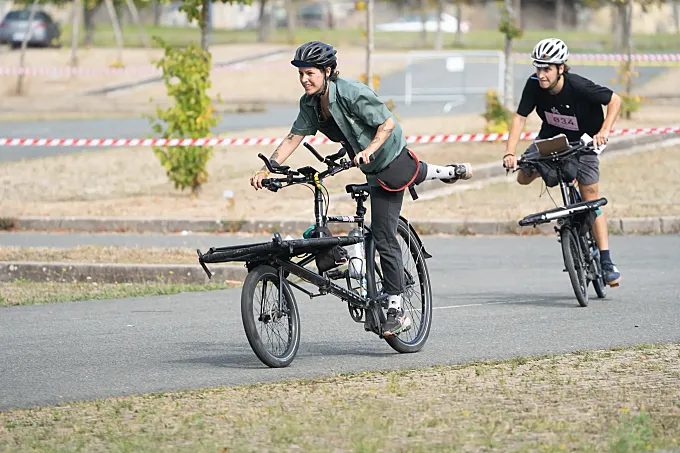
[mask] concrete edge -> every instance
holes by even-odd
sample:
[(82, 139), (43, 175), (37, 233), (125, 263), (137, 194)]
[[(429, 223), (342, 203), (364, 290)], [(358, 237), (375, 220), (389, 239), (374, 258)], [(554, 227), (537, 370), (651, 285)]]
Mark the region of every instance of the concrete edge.
[(162, 265), (140, 264), (102, 263), (46, 262), (16, 262), (0, 261), (0, 282), (7, 282), (21, 279), (36, 282), (51, 282), (116, 283), (148, 283), (153, 282), (173, 284), (203, 284), (209, 282), (237, 282), (242, 283), (247, 273), (245, 266), (226, 264), (211, 264), (209, 268), (213, 274), (213, 279), (209, 279), (197, 261), (195, 265)]
[[(50, 232), (126, 233), (142, 233), (173, 234), (185, 231), (195, 233), (229, 233), (272, 234), (277, 231), (282, 234), (301, 235), (313, 222), (308, 220), (261, 219), (243, 220), (171, 219), (100, 217), (39, 217), (0, 218), (0, 231), (14, 232), (19, 231)], [(467, 219), (460, 220), (446, 219), (430, 219), (421, 221), (411, 221), (412, 226), (422, 235), (521, 235), (552, 234), (554, 223), (544, 224), (538, 227), (519, 227), (518, 220), (505, 220)], [(607, 218), (611, 235), (632, 234), (680, 234), (680, 216), (664, 216), (658, 217), (623, 218)], [(336, 235), (348, 231), (350, 224), (331, 224), (330, 228)]]

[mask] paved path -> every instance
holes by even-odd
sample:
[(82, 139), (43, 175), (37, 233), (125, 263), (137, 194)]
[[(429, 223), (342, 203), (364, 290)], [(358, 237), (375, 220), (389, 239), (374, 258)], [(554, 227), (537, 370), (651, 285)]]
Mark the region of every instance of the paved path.
[(481, 360), (648, 343), (680, 341), (680, 258), (672, 251), (680, 250), (680, 236), (613, 236), (611, 240), (614, 260), (624, 273), (624, 286), (609, 290), (609, 299), (591, 301), (589, 308), (579, 308), (562, 267), (559, 245), (553, 237), (487, 237), (425, 238), (426, 247), (435, 255), (429, 262), (436, 299), (432, 332), (426, 347), (418, 354), (400, 355), (350, 319), (345, 306), (327, 297), (310, 300), (303, 295), (297, 295), (301, 309), (302, 341), (296, 360), (286, 369), (269, 369), (262, 365), (249, 348), (241, 323), (239, 289), (134, 299), (55, 304), (0, 309), (0, 409), (51, 404), (67, 401), (199, 387), (240, 384), (331, 375), (335, 373), (380, 369), (407, 368)]

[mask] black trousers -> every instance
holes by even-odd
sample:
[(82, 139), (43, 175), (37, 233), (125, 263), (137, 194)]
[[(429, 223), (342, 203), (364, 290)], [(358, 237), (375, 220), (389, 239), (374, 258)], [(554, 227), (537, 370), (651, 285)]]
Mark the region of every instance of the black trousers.
[(397, 228), (405, 191), (393, 192), (388, 191), (380, 187), (371, 187), (371, 226), (376, 248), (380, 256), (380, 260), (383, 277), (383, 291), (391, 295), (401, 294), (404, 290), (404, 277), (402, 253), (397, 237)]
[[(397, 237), (397, 228), (405, 191), (394, 192), (388, 191), (380, 187), (371, 187), (371, 209), (372, 229), (377, 251), (380, 255), (381, 268), (383, 276), (383, 289), (387, 294), (396, 295), (403, 293), (404, 289), (404, 276), (402, 252)], [(420, 170), (414, 183), (418, 185), (425, 180), (427, 173), (427, 163), (421, 161)]]

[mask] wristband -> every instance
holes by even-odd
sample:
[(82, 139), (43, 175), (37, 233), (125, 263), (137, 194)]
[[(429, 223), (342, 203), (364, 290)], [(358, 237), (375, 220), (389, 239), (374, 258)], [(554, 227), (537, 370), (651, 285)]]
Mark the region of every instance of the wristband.
[(259, 170), (255, 172), (254, 175), (262, 174), (266, 177), (270, 175), (270, 172), (267, 170)]
[(510, 156), (514, 156), (514, 154), (510, 153), (509, 154), (505, 154), (503, 157), (503, 161), (506, 157)]

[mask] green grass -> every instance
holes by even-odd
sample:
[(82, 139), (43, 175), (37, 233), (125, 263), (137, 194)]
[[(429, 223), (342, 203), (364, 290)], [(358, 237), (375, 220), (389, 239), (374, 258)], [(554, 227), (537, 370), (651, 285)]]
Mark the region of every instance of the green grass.
[[(520, 52), (529, 52), (537, 41), (547, 36), (558, 35), (568, 43), (572, 52), (612, 52), (613, 35), (609, 33), (592, 33), (576, 31), (526, 30), (523, 37), (514, 41), (514, 50)], [(360, 46), (365, 44), (365, 39), (362, 35), (363, 31), (357, 29), (343, 30), (298, 29), (291, 44), (286, 30), (275, 30), (270, 39), (270, 43), (289, 44), (297, 45), (315, 39), (327, 40), (339, 47), (349, 45)], [(375, 32), (375, 49), (380, 50), (417, 49), (421, 48), (432, 49), (435, 35), (430, 33), (425, 47), (421, 43), (419, 33), (391, 33)], [(676, 51), (680, 50), (680, 40), (676, 34), (655, 34), (651, 35), (634, 35), (635, 52)], [(163, 27), (145, 26), (145, 30), (149, 37), (156, 34), (173, 46), (183, 46), (192, 41), (200, 43), (200, 32), (197, 28)], [(463, 36), (462, 49), (491, 49), (502, 50), (504, 46), (504, 36), (496, 30), (475, 30)], [(257, 42), (257, 30), (226, 30), (216, 29), (213, 33), (213, 44), (244, 44)], [(116, 42), (112, 27), (100, 26), (95, 29), (93, 47), (116, 47)], [(126, 26), (123, 30), (125, 47), (141, 47), (143, 43), (135, 26)], [(449, 49), (456, 48), (454, 34), (444, 34), (444, 46)], [(62, 42), (64, 46), (70, 46), (71, 30), (64, 27)], [(82, 43), (84, 36), (84, 29), (79, 34)]]
[(241, 452), (289, 451), (406, 452), (498, 451), (503, 452), (594, 452), (633, 453), (677, 448), (680, 437), (680, 398), (676, 390), (680, 368), (680, 345), (674, 344), (642, 348), (619, 348), (607, 351), (592, 351), (586, 361), (581, 354), (569, 354), (410, 370), (339, 375), (334, 377), (232, 387), (193, 390), (87, 401), (41, 408), (0, 412), (0, 452), (112, 451)]
[(149, 282), (144, 284), (121, 283), (117, 284), (109, 283), (83, 283), (37, 282), (16, 280), (12, 282), (0, 282), (0, 307), (81, 301), (169, 295), (185, 292), (216, 290), (234, 288), (233, 284), (212, 283), (200, 284), (170, 284)]

